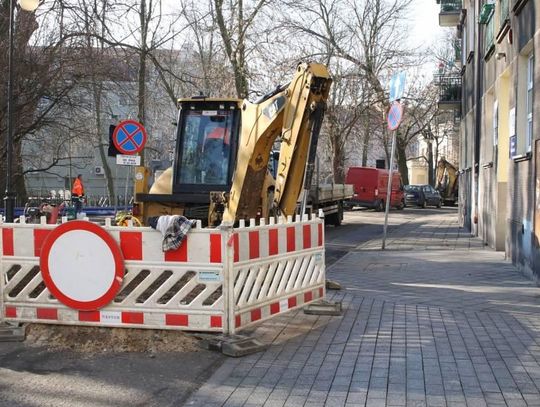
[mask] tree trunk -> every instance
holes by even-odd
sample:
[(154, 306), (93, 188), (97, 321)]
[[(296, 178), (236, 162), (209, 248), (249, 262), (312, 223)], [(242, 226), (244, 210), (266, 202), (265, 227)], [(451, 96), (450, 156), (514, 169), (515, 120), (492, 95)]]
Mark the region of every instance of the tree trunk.
[(370, 113), (368, 110), (367, 115), (366, 125), (365, 129), (363, 142), (362, 157), (362, 165), (363, 167), (367, 166), (368, 155), (369, 149), (370, 135), (371, 137), (370, 130)]
[[(138, 120), (141, 124), (145, 124), (146, 87), (145, 88), (146, 79), (146, 63), (148, 50), (147, 48), (148, 26), (147, 21), (146, 0), (140, 0), (140, 6), (139, 15), (141, 26), (141, 31), (138, 73), (138, 112), (137, 114)], [(141, 156), (141, 166), (144, 166), (145, 150), (143, 149), (140, 154)]]
[[(226, 54), (233, 69), (235, 82), (236, 93), (239, 98), (246, 98), (248, 94), (248, 84), (246, 68), (246, 52), (245, 33), (247, 20), (253, 20), (258, 10), (254, 10), (252, 15), (245, 20), (244, 16), (243, 1), (241, 0), (236, 4), (236, 10), (238, 14), (237, 26), (235, 28), (238, 33), (238, 38), (233, 38), (233, 32), (227, 27), (223, 11), (223, 0), (214, 0), (214, 6), (215, 16), (223, 43)], [(262, 1), (259, 6), (260, 7), (263, 3)]]
[[(109, 203), (112, 204), (115, 199), (114, 180), (110, 166), (108, 165), (107, 156), (105, 152), (105, 145), (108, 144), (104, 142), (103, 137), (102, 106), (102, 85), (97, 83), (97, 80), (94, 80), (93, 88), (95, 123), (96, 129), (95, 138), (98, 151), (105, 173), (106, 186), (109, 197)], [(107, 143), (108, 141), (108, 132), (107, 134)]]
[(432, 141), (428, 139), (427, 142), (427, 150), (428, 158), (427, 156), (428, 166), (428, 181), (429, 185), (434, 186), (434, 171), (433, 148)]
[(26, 203), (27, 197), (27, 193), (23, 171), (23, 166), (21, 158), (21, 139), (17, 139), (19, 140), (14, 140), (13, 152), (14, 154), (13, 167), (13, 173), (14, 177), (13, 182), (13, 191), (15, 192), (16, 202), (16, 206), (22, 206)]
[(388, 169), (390, 165), (391, 153), (391, 135), (389, 138), (388, 132), (385, 128), (383, 131), (383, 146), (385, 154), (385, 167)]
[(396, 152), (398, 165), (398, 169), (401, 175), (404, 185), (408, 185), (409, 183), (406, 152), (406, 145), (404, 145), (398, 136), (396, 139)]
[(334, 152), (332, 162), (333, 160), (333, 164), (334, 182), (337, 183), (344, 183), (345, 179), (344, 156), (344, 150), (341, 144), (339, 137), (332, 137), (332, 146)]

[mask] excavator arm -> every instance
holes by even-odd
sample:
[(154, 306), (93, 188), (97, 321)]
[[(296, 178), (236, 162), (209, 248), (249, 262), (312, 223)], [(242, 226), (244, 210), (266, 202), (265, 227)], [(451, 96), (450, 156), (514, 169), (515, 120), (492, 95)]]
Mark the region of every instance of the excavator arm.
[(236, 168), (228, 201), (223, 218), (224, 222), (232, 223), (237, 219), (248, 219), (260, 216), (260, 198), (266, 194), (264, 188), (270, 154), (275, 141), (280, 137), (280, 150), (275, 183), (274, 205), (284, 215), (292, 215), (296, 208), (298, 198), (304, 183), (304, 176), (312, 172), (313, 160), (331, 80), (327, 69), (324, 65), (303, 63), (298, 66), (292, 81), (287, 87), (277, 90), (262, 102), (253, 104), (245, 101), (242, 110), (242, 124)]
[(455, 195), (457, 187), (457, 168), (443, 158), (441, 158), (437, 164), (436, 177), (437, 181), (436, 188), (440, 191), (443, 196), (443, 199), (455, 199)]

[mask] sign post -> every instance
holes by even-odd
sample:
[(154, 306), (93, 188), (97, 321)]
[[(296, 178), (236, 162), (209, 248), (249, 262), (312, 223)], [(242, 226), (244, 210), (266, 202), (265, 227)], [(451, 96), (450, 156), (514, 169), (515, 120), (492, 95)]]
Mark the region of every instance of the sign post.
[(143, 125), (137, 121), (131, 120), (124, 120), (116, 126), (112, 134), (112, 141), (116, 150), (121, 153), (116, 155), (116, 161), (117, 165), (128, 166), (126, 173), (126, 178), (124, 200), (124, 208), (127, 208), (127, 200), (128, 184), (132, 166), (139, 166), (141, 163), (141, 156), (137, 155), (144, 147), (147, 140), (147, 134)]
[(388, 123), (388, 129), (392, 131), (392, 140), (391, 155), (388, 176), (385, 214), (382, 245), (382, 251), (385, 247), (387, 233), (388, 215), (391, 201), (393, 168), (394, 164), (396, 137), (396, 131), (401, 122), (403, 114), (403, 109), (401, 104), (397, 101), (394, 101), (389, 110), (387, 119)]

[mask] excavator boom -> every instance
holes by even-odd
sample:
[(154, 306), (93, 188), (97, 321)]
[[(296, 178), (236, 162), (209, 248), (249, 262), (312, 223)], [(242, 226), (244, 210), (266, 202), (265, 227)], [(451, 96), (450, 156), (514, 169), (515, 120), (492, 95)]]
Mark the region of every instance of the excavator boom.
[[(327, 98), (331, 83), (329, 72), (324, 65), (303, 63), (298, 66), (293, 79), (287, 87), (274, 93), (268, 98), (257, 104), (244, 102), (242, 114), (242, 133), (240, 139), (238, 159), (228, 204), (223, 219), (229, 223), (241, 218), (247, 219), (261, 216), (261, 202), (258, 198), (268, 193), (262, 189), (266, 186), (263, 180), (267, 173), (268, 162), (274, 142), (280, 136), (280, 145), (273, 204), (284, 215), (292, 215), (296, 209), (298, 197), (303, 186), (306, 164), (311, 168)], [(312, 150), (310, 163), (307, 157)]]

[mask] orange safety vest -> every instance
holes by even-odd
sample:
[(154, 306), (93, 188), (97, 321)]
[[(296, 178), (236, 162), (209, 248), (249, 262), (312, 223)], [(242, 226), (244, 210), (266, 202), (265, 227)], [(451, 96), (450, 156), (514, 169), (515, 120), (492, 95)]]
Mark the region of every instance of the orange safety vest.
[(76, 178), (73, 184), (72, 193), (73, 195), (82, 196), (84, 195), (84, 188), (82, 182), (79, 178)]
[(207, 136), (207, 140), (210, 139), (222, 139), (225, 144), (229, 144), (230, 142), (230, 135), (228, 129), (220, 128), (222, 127), (218, 127), (209, 132)]

